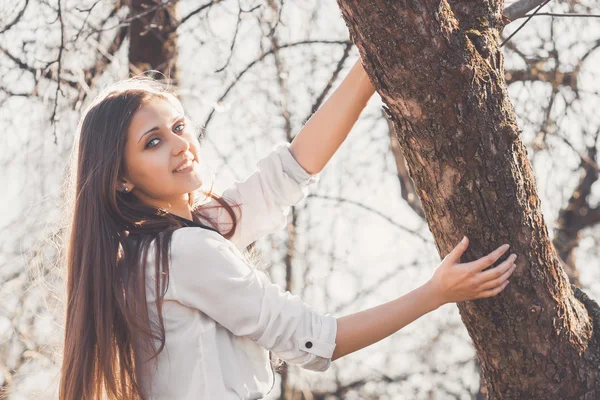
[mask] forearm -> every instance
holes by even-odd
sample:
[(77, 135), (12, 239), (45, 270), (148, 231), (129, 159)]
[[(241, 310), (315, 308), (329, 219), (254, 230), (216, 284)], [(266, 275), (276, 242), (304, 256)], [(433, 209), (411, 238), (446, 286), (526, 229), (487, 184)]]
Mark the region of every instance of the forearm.
[(291, 143), (290, 150), (300, 165), (311, 174), (315, 174), (321, 171), (348, 135), (353, 126), (375, 90), (362, 66), (360, 57), (338, 87), (302, 128)]
[(333, 360), (361, 349), (384, 339), (425, 314), (438, 308), (443, 303), (429, 281), (427, 283), (408, 293), (390, 302), (353, 314), (338, 318), (337, 324), (336, 347), (332, 356)]

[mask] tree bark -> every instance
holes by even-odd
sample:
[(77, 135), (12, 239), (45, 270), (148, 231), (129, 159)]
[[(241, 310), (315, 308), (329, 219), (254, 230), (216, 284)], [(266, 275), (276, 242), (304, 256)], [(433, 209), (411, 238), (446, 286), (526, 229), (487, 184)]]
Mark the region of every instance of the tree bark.
[(352, 38), (357, 46), (367, 72), (385, 104), (384, 109), (393, 123), (440, 257), (444, 256), (467, 234), (471, 244), (461, 261), (471, 261), (488, 253), (503, 243), (509, 243), (518, 256), (516, 269), (507, 288), (496, 297), (458, 303), (459, 311), (475, 346), (490, 399), (600, 399), (600, 350), (599, 333), (600, 309), (596, 303), (570, 284), (549, 238), (526, 149), (522, 141), (506, 88), (502, 55), (498, 43), (502, 27), (501, 2), (452, 2), (425, 0), (372, 1), (337, 0)]
[(401, 192), (401, 196), (417, 215), (424, 220), (426, 219), (418, 196), (415, 189), (413, 181), (410, 177), (406, 162), (393, 125), (390, 119), (387, 119), (390, 139), (390, 147), (395, 160), (397, 175), (399, 180)]

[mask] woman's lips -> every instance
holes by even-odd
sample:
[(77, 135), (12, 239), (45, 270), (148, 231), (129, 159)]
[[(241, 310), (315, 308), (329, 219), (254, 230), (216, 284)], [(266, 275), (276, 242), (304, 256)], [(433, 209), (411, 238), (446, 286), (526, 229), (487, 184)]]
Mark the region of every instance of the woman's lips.
[(178, 171), (174, 171), (174, 173), (182, 173), (189, 172), (193, 170), (196, 162), (194, 159), (191, 164), (186, 168), (185, 168), (182, 170)]

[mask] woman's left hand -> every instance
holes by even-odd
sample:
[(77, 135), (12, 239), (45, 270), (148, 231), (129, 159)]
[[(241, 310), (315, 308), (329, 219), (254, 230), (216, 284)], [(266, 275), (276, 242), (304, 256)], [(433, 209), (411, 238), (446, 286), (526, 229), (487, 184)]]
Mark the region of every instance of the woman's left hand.
[(461, 256), (468, 247), (468, 238), (465, 237), (442, 261), (428, 283), (432, 286), (441, 303), (442, 304), (495, 296), (507, 286), (509, 277), (516, 268), (515, 260), (517, 256), (513, 253), (503, 262), (494, 268), (484, 271), (483, 270), (495, 262), (508, 250), (509, 246), (505, 244), (484, 257), (468, 263), (459, 263)]

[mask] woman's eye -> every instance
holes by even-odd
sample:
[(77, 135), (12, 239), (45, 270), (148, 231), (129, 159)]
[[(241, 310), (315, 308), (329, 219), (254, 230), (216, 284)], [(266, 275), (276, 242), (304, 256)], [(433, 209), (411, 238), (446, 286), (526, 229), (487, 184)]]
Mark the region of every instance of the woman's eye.
[(155, 139), (152, 139), (147, 143), (146, 148), (155, 147), (155, 145), (151, 145), (153, 146), (149, 145), (156, 140), (160, 140), (157, 138), (153, 138)]
[[(177, 129), (178, 127), (182, 127), (182, 130), (185, 125), (182, 123), (180, 124), (179, 124), (174, 128)], [(175, 131), (177, 132), (181, 132), (181, 130), (177, 130), (179, 131)]]
[[(182, 131), (185, 126), (185, 124), (181, 123), (177, 125), (176, 124), (174, 131), (175, 129), (175, 133), (178, 133)], [(147, 143), (146, 148), (156, 147), (156, 145), (152, 145), (150, 144), (156, 140), (161, 140), (157, 138), (154, 138)], [(181, 127), (181, 129), (179, 129), (177, 128)]]

